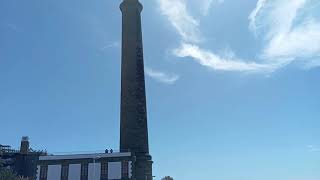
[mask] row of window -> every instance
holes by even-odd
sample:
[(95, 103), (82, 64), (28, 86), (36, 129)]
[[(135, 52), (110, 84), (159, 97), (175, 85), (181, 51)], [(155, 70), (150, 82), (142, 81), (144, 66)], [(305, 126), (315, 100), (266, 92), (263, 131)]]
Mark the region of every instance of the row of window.
[[(108, 163), (101, 163), (100, 179), (103, 180), (108, 180)], [(125, 161), (121, 163), (122, 165), (122, 173), (121, 173), (123, 178), (128, 178), (129, 176), (129, 163), (126, 161)], [(69, 170), (69, 165), (62, 165), (61, 170), (61, 180), (68, 180)], [(81, 164), (81, 180), (88, 180), (88, 164)], [(40, 169), (40, 180), (47, 180), (48, 170), (48, 166), (41, 166)]]

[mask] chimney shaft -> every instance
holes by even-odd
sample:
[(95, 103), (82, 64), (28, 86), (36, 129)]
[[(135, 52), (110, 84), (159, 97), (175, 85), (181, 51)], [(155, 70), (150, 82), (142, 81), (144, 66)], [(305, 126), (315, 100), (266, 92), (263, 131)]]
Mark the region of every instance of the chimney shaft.
[(22, 137), (20, 149), (20, 153), (25, 155), (28, 154), (29, 150), (29, 137), (25, 136), (23, 137)]
[(133, 168), (133, 178), (136, 180), (152, 180), (152, 158), (149, 154), (148, 133), (146, 100), (145, 83), (144, 64), (141, 21), (141, 12), (143, 8), (142, 4), (137, 0), (124, 0), (120, 6), (122, 13), (122, 52), (121, 75), (121, 104), (120, 149), (122, 152), (129, 151), (135, 155), (136, 159)]

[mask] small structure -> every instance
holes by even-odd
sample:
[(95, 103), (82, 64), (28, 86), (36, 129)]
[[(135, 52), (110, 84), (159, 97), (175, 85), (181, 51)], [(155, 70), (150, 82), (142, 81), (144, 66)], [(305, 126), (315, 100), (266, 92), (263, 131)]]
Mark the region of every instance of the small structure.
[[(130, 179), (139, 180), (152, 180), (152, 166), (153, 162), (149, 150), (148, 126), (144, 64), (141, 18), (141, 14), (143, 7), (139, 0), (122, 0), (120, 7), (122, 14), (122, 47), (121, 70), (121, 90), (120, 123), (120, 152), (116, 153), (111, 148), (110, 153), (94, 154), (62, 155), (40, 156), (37, 167), (37, 180), (126, 180)], [(22, 140), (20, 153), (21, 157), (31, 157), (27, 149), (29, 145), (27, 138)], [(30, 166), (33, 172), (35, 166)], [(38, 157), (35, 154), (35, 161)]]
[(41, 156), (38, 163), (37, 180), (127, 180), (131, 179), (132, 175), (132, 167), (136, 158), (129, 152), (122, 152), (120, 153), (104, 153), (86, 154), (64, 155), (55, 155)]
[(167, 177), (162, 178), (162, 180), (175, 180), (171, 177), (169, 176), (165, 176)]
[(136, 155), (136, 159), (135, 166), (133, 166), (136, 180), (153, 180), (152, 171), (152, 163), (153, 165), (152, 157), (149, 151), (148, 124), (147, 111), (144, 65), (143, 44), (142, 35), (141, 14), (143, 7), (139, 0), (123, 0), (120, 6), (122, 14), (122, 45), (121, 68), (121, 88), (120, 123), (120, 151), (129, 150)]
[(21, 143), (20, 150), (16, 150), (12, 148), (8, 145), (0, 145), (0, 159), (3, 164), (4, 167), (10, 169), (18, 175), (20, 176), (30, 178), (28, 179), (33, 180), (36, 178), (37, 162), (40, 156), (42, 155), (46, 155), (46, 151), (36, 151), (32, 150), (29, 146), (29, 138), (27, 137), (22, 137)]

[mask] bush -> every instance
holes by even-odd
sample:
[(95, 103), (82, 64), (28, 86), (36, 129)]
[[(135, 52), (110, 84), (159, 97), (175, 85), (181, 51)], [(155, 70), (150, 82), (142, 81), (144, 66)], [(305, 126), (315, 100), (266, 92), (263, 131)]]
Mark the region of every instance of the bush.
[(8, 169), (3, 168), (1, 169), (0, 170), (0, 180), (17, 180), (18, 177), (17, 176), (13, 171)]

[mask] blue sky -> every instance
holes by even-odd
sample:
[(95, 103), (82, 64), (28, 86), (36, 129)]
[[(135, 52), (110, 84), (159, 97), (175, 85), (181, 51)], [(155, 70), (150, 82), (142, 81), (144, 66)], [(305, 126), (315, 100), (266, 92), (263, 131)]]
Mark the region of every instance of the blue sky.
[[(320, 176), (320, 86), (319, 82), (320, 72), (320, 3), (316, 0), (244, 0), (240, 1), (220, 0), (141, 0), (144, 6), (142, 14), (147, 87), (150, 146), (154, 161), (154, 175), (159, 179), (167, 174), (181, 180), (203, 179), (238, 180), (318, 180)], [(21, 136), (30, 135), (32, 146), (36, 149), (46, 149), (51, 153), (102, 150), (106, 148), (118, 149), (119, 137), (120, 69), (121, 15), (119, 8), (120, 1), (102, 0), (87, 1), (83, 0), (57, 0), (53, 1), (33, 0), (26, 1), (12, 0), (1, 0), (0, 5), (0, 143), (18, 147)]]

